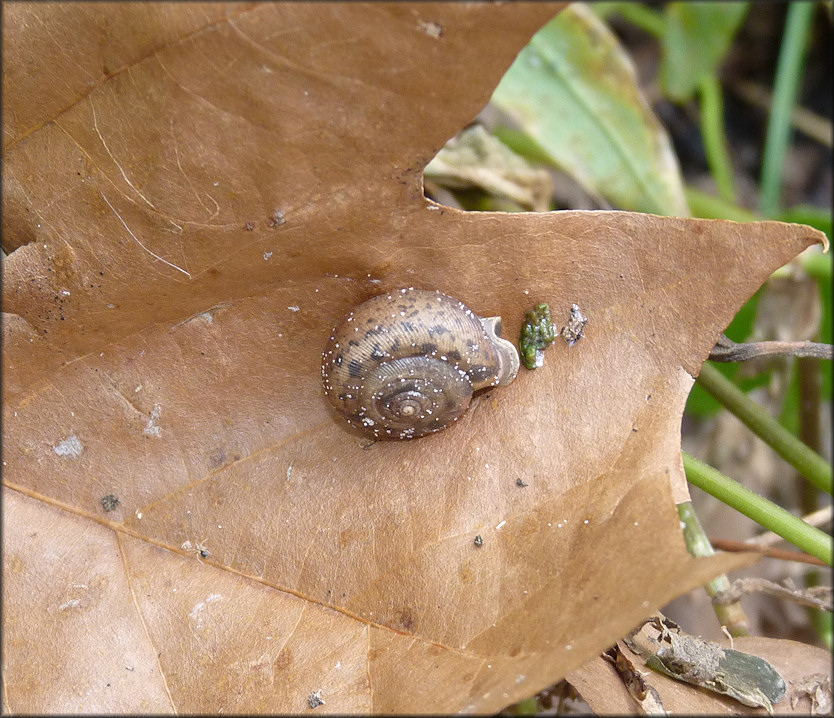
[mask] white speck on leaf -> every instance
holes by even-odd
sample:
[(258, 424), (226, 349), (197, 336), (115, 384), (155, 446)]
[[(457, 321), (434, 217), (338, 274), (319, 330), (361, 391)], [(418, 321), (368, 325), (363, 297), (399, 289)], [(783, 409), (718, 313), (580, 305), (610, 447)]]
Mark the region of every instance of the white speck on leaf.
[(205, 608), (208, 603), (221, 600), (223, 598), (221, 594), (210, 594), (206, 599), (206, 600), (195, 605), (189, 615), (193, 619), (197, 619), (201, 611)]
[(53, 449), (56, 454), (60, 456), (66, 456), (74, 458), (80, 455), (83, 450), (83, 444), (76, 435), (72, 434), (66, 439), (53, 446)]
[(161, 430), (158, 424), (161, 413), (161, 407), (157, 404), (152, 411), (144, 429), (143, 428), (143, 433), (147, 435), (159, 436)]
[(438, 39), (443, 36), (444, 32), (443, 27), (437, 22), (418, 20), (418, 28), (430, 37), (434, 39)]

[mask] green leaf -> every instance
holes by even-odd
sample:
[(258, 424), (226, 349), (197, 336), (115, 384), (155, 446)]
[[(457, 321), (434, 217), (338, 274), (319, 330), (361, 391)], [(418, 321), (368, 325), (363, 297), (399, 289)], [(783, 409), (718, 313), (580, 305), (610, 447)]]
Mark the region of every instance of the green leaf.
[(662, 42), (662, 61), (660, 69), (660, 82), (663, 92), (674, 102), (685, 102), (693, 97), (702, 78), (714, 76), (749, 8), (749, 2), (674, 2), (667, 5), (665, 13), (666, 29)]
[(492, 102), (511, 116), (518, 124), (547, 154), (551, 163), (572, 177), (591, 195), (604, 198), (617, 208), (667, 215), (689, 216), (689, 209), (684, 195), (679, 167), (667, 134), (640, 92), (631, 60), (608, 27), (583, 4), (573, 3), (535, 35), (507, 72), (493, 95)]

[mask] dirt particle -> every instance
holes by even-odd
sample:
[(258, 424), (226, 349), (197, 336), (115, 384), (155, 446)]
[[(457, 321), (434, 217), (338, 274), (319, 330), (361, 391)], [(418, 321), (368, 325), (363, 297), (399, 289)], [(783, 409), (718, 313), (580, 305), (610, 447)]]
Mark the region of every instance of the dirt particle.
[(444, 28), (437, 22), (418, 20), (418, 28), (430, 37), (434, 39), (438, 39), (442, 37), (444, 33)]
[(560, 332), (563, 338), (569, 346), (573, 346), (577, 341), (583, 338), (585, 326), (588, 322), (588, 318), (583, 314), (580, 308), (577, 304), (573, 304), (570, 309), (570, 317), (567, 325)]
[(161, 429), (158, 424), (161, 416), (161, 407), (157, 404), (150, 413), (150, 415), (143, 430), (143, 434), (150, 436), (160, 436)]
[(316, 690), (309, 695), (308, 700), (308, 704), (311, 709), (314, 709), (322, 705), (325, 705), (325, 702), (322, 696), (322, 690)]
[(272, 215), (268, 221), (268, 227), (273, 228), (283, 225), (286, 221), (284, 217), (284, 211), (279, 209), (274, 211)]
[(120, 500), (116, 496), (112, 494), (104, 495), (100, 500), (105, 512), (111, 512), (115, 510), (118, 506), (120, 504)]
[(224, 465), (227, 460), (227, 455), (222, 447), (216, 450), (209, 458), (210, 464), (211, 469), (216, 469)]

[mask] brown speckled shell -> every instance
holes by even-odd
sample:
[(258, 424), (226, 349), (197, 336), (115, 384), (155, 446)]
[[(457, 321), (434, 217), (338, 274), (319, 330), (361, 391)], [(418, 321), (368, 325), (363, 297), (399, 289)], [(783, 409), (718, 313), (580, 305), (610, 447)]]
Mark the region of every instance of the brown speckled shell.
[(365, 430), (378, 439), (410, 439), (438, 431), (457, 421), (469, 405), (473, 391), (499, 384), (507, 384), (515, 378), (519, 363), (517, 351), (511, 342), (500, 338), (501, 320), (497, 317), (482, 319), (461, 302), (441, 292), (408, 288), (375, 297), (354, 308), (334, 330), (323, 353), (322, 372), (325, 392), (334, 406), (350, 423)]

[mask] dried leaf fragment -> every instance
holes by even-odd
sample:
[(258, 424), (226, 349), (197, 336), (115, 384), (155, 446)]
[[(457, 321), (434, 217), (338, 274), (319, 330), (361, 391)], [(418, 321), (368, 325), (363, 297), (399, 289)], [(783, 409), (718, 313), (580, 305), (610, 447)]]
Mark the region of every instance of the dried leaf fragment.
[(661, 648), (647, 658), (646, 665), (674, 679), (695, 685), (733, 698), (743, 704), (753, 707), (763, 707), (772, 715), (772, 706), (784, 698), (786, 691), (785, 681), (776, 669), (767, 661), (757, 656), (732, 649), (724, 649), (717, 643), (684, 634), (679, 628), (670, 622), (660, 621), (661, 633), (658, 639)]
[(487, 132), (480, 124), (465, 130), (447, 144), (425, 168), (425, 177), (452, 189), (478, 187), (498, 197), (505, 197), (526, 208), (541, 212), (549, 209), (554, 184), (547, 170), (533, 168), (525, 159), (516, 154), (500, 140)]
[(628, 657), (624, 650), (616, 643), (612, 648), (603, 653), (602, 657), (612, 663), (621, 677), (629, 693), (640, 706), (646, 715), (664, 715), (668, 714), (656, 689), (646, 682), (640, 670)]
[(584, 329), (588, 322), (588, 318), (583, 314), (579, 306), (574, 303), (570, 309), (570, 316), (568, 322), (561, 331), (561, 335), (568, 345), (572, 346), (584, 336)]
[(798, 705), (802, 698), (807, 696), (811, 703), (811, 715), (831, 715), (834, 697), (832, 693), (831, 676), (820, 673), (815, 673), (801, 680), (792, 682), (791, 687), (791, 705), (793, 709)]

